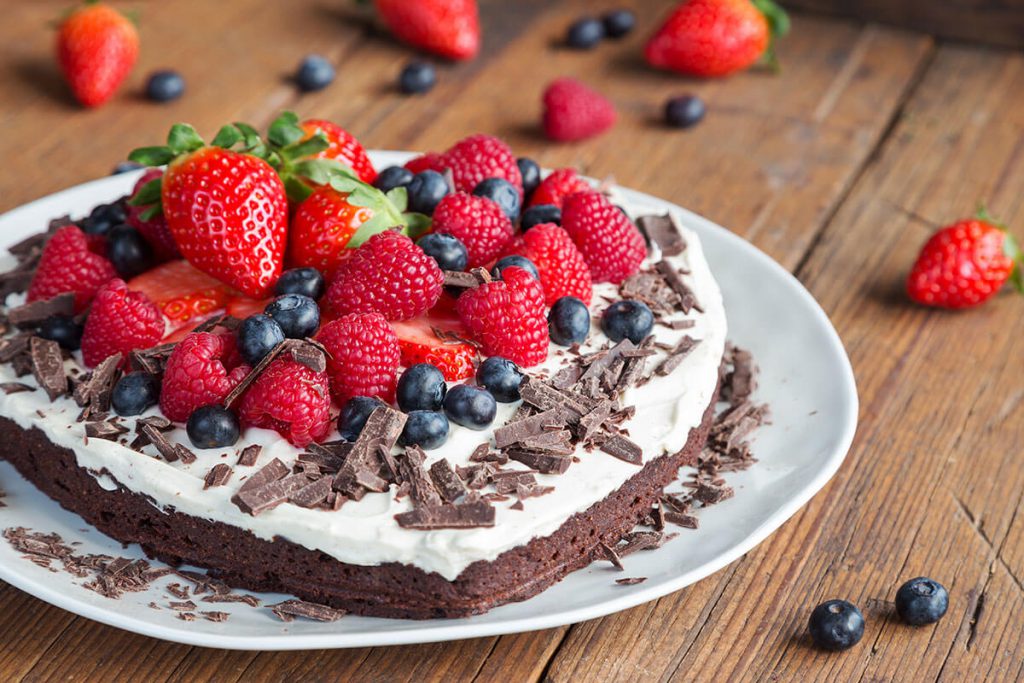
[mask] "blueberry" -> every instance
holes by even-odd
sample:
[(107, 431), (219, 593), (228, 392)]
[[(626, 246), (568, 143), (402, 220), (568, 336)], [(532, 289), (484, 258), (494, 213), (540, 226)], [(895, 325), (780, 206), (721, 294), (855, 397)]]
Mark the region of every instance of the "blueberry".
[(152, 73), (147, 81), (145, 91), (148, 99), (158, 102), (168, 102), (177, 99), (183, 95), (185, 90), (185, 82), (183, 78), (178, 72), (171, 70), (162, 70)]
[(301, 90), (308, 92), (321, 90), (331, 84), (335, 77), (335, 69), (325, 58), (319, 55), (308, 55), (302, 61), (295, 75), (295, 82)]
[(518, 267), (523, 269), (530, 273), (535, 279), (540, 280), (539, 272), (535, 265), (528, 258), (518, 255), (510, 255), (502, 258), (497, 261), (493, 267), (491, 273), (495, 279), (501, 279), (503, 270), (509, 267)]
[(496, 415), (497, 403), (494, 396), (488, 391), (482, 387), (463, 384), (454, 387), (449, 391), (444, 401), (444, 412), (452, 422), (474, 430), (483, 430), (491, 425)]
[(864, 631), (864, 620), (859, 608), (844, 600), (831, 600), (818, 605), (813, 611), (809, 620), (809, 632), (816, 645), (823, 649), (836, 651), (845, 650), (857, 644), (862, 638)]
[(378, 189), (385, 193), (396, 187), (407, 187), (413, 179), (414, 175), (410, 170), (400, 166), (391, 166), (382, 170), (374, 181), (373, 185)]
[(539, 165), (532, 159), (525, 157), (520, 157), (515, 160), (521, 174), (524, 196), (530, 196), (539, 184), (541, 180)]
[(605, 27), (601, 21), (592, 17), (584, 17), (572, 23), (569, 28), (566, 35), (566, 43), (569, 47), (577, 49), (590, 49), (597, 45), (605, 36)]
[(449, 185), (442, 174), (433, 170), (425, 170), (415, 175), (408, 186), (408, 211), (432, 215), (437, 205), (449, 193)]
[(548, 316), (548, 323), (550, 338), (556, 344), (567, 346), (585, 341), (590, 331), (590, 314), (587, 305), (580, 299), (570, 296), (563, 296), (557, 300), (550, 310)]
[(528, 207), (523, 211), (520, 224), (521, 230), (524, 232), (537, 225), (547, 223), (553, 223), (557, 225), (561, 225), (561, 210), (558, 206), (551, 204), (541, 204)]
[(653, 327), (654, 317), (649, 307), (640, 301), (630, 300), (623, 300), (613, 304), (604, 311), (601, 322), (602, 329), (609, 338), (616, 342), (626, 338), (635, 344), (639, 344), (645, 337), (649, 335)]
[(287, 338), (300, 339), (313, 336), (319, 327), (320, 323), (320, 310), (315, 300), (307, 296), (299, 294), (288, 294), (278, 297), (265, 308), (265, 313), (278, 323), (282, 331)]
[(426, 93), (436, 85), (436, 71), (433, 65), (423, 62), (414, 61), (406, 65), (402, 70), (399, 77), (399, 87), (402, 92), (408, 94), (419, 94)]
[(197, 408), (188, 418), (186, 428), (189, 439), (193, 446), (200, 449), (206, 449), (233, 446), (240, 437), (240, 426), (237, 416), (231, 411), (219, 405), (211, 405)]
[(306, 267), (287, 270), (282, 273), (275, 286), (275, 295), (298, 294), (317, 300), (322, 296), (325, 290), (325, 282), (322, 275), (316, 268)]
[(105, 234), (112, 228), (125, 222), (126, 218), (126, 213), (123, 205), (118, 202), (108, 204), (101, 204), (94, 207), (88, 216), (79, 222), (81, 229), (88, 234)]
[(438, 411), (424, 410), (415, 410), (410, 412), (398, 442), (404, 446), (416, 445), (426, 450), (432, 450), (444, 445), (448, 438), (449, 432), (449, 421), (444, 413)]
[(484, 360), (477, 369), (476, 378), (477, 383), (488, 390), (497, 401), (505, 403), (516, 401), (520, 399), (520, 385), (524, 379), (524, 375), (520, 368), (511, 360), (498, 356), (493, 356)]
[(517, 222), (520, 214), (521, 202), (519, 190), (508, 181), (503, 178), (487, 178), (482, 181), (473, 189), (472, 194), (490, 199), (496, 203), (513, 223)]
[(53, 315), (44, 320), (39, 327), (38, 336), (56, 342), (63, 348), (70, 351), (79, 349), (83, 330), (82, 325), (76, 323), (71, 316), (63, 315)]
[(635, 27), (636, 21), (636, 15), (631, 11), (623, 9), (606, 12), (601, 18), (603, 24), (606, 36), (613, 39), (622, 37), (629, 33)]
[(154, 265), (154, 257), (152, 248), (143, 236), (135, 229), (127, 225), (119, 225), (110, 229), (107, 233), (107, 257), (121, 278), (127, 280), (148, 270)]
[(144, 168), (144, 165), (130, 161), (122, 161), (115, 165), (111, 172), (111, 175), (117, 175), (130, 172)]
[(417, 410), (436, 410), (440, 409), (447, 393), (447, 386), (443, 375), (439, 369), (430, 363), (421, 363), (409, 367), (399, 378), (396, 391), (396, 400), (399, 408), (405, 412)]
[(444, 233), (430, 233), (418, 239), (417, 244), (428, 256), (434, 259), (442, 270), (459, 271), (464, 271), (468, 264), (468, 251), (461, 241), (452, 235)]
[(159, 399), (160, 388), (155, 376), (145, 372), (132, 372), (120, 378), (114, 387), (111, 396), (111, 405), (117, 414), (123, 416), (139, 415), (149, 408), (156, 405)]
[(673, 98), (667, 101), (664, 112), (666, 123), (670, 126), (680, 128), (688, 128), (694, 126), (704, 118), (706, 110), (704, 102), (696, 96), (688, 95)]
[(908, 624), (916, 626), (934, 623), (941, 619), (946, 613), (948, 606), (948, 593), (944, 586), (935, 581), (925, 577), (917, 577), (906, 582), (898, 590), (895, 597), (895, 607), (902, 620)]
[(361, 432), (370, 414), (379, 407), (386, 407), (385, 403), (377, 397), (356, 396), (350, 399), (345, 405), (338, 418), (338, 429), (342, 438), (351, 442), (356, 440)]
[(285, 335), (279, 324), (270, 316), (263, 314), (255, 314), (244, 320), (238, 331), (238, 348), (244, 360), (252, 366), (256, 366), (264, 356), (285, 339)]

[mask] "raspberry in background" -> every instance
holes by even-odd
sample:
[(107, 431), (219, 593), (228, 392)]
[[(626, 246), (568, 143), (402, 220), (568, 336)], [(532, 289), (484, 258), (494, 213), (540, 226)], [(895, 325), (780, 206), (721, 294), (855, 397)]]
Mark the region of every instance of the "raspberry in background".
[(328, 374), (332, 393), (336, 401), (342, 405), (354, 396), (378, 397), (388, 402), (393, 401), (400, 357), (399, 343), (394, 331), (382, 315), (375, 312), (345, 315), (323, 326), (317, 336), (317, 340), (325, 347), (328, 353)]
[(239, 417), (243, 425), (275, 430), (294, 445), (301, 448), (325, 438), (332, 428), (330, 413), (330, 395), (326, 373), (318, 373), (284, 355), (272, 361), (245, 392), (239, 404)]
[(592, 189), (588, 183), (581, 178), (573, 168), (561, 168), (553, 171), (541, 181), (531, 197), (529, 206), (552, 205), (561, 208), (565, 197), (578, 192), (586, 192)]
[(460, 319), (472, 338), (481, 344), (483, 353), (489, 356), (503, 356), (524, 367), (536, 366), (547, 358), (549, 339), (544, 307), (544, 293), (540, 283), (524, 270), (516, 267), (509, 267), (503, 273), (503, 280), (489, 282), (465, 291), (457, 300), (456, 306)]
[(199, 407), (221, 403), (228, 394), (249, 372), (249, 366), (242, 364), (232, 335), (202, 332), (189, 334), (176, 345), (167, 362), (163, 376), (160, 398), (160, 409), (167, 418), (176, 422), (184, 422)]
[[(148, 218), (143, 218), (142, 214), (147, 211), (150, 205), (135, 205), (126, 203), (127, 223), (138, 230), (153, 248), (155, 254), (159, 260), (167, 260), (180, 258), (180, 254), (163, 214), (159, 213)], [(154, 168), (146, 171), (136, 183), (130, 196), (134, 197), (144, 185), (163, 176), (163, 170)]]
[(605, 97), (576, 79), (568, 78), (561, 78), (552, 82), (545, 90), (542, 97), (543, 112), (542, 123), (545, 134), (549, 139), (566, 142), (583, 140), (600, 134), (612, 127), (618, 118), (613, 104)]
[(472, 268), (482, 266), (494, 259), (512, 238), (516, 232), (514, 227), (499, 205), (489, 199), (460, 192), (445, 196), (435, 210), (433, 217), (433, 232), (453, 235), (465, 246), (469, 256), (468, 267)]
[(495, 137), (482, 134), (475, 134), (458, 141), (437, 160), (439, 167), (433, 170), (451, 170), (456, 190), (470, 194), (486, 178), (503, 178), (516, 187), (522, 197), (523, 188), (521, 174), (514, 155), (506, 143)]
[(644, 239), (633, 223), (601, 193), (591, 191), (573, 194), (566, 198), (563, 205), (562, 226), (573, 240), (588, 265), (593, 282), (607, 282), (618, 284), (638, 271), (647, 254)]
[(116, 272), (112, 264), (103, 256), (90, 250), (90, 245), (86, 235), (76, 226), (70, 225), (59, 229), (47, 242), (27, 293), (27, 302), (46, 300), (65, 292), (75, 292), (75, 312), (81, 312), (92, 300), (101, 286), (116, 277)]
[(573, 241), (565, 230), (555, 224), (541, 224), (532, 228), (507, 246), (502, 255), (518, 254), (526, 257), (537, 267), (544, 292), (546, 306), (552, 306), (559, 299), (565, 296), (574, 296), (589, 305), (592, 297), (592, 282), (590, 272), (586, 262)]
[(129, 291), (124, 281), (116, 278), (107, 283), (98, 291), (90, 309), (83, 331), (81, 346), (84, 362), (89, 367), (94, 367), (111, 355), (120, 352), (126, 358), (132, 350), (149, 348), (159, 343), (165, 333), (165, 325), (162, 313), (143, 293)]

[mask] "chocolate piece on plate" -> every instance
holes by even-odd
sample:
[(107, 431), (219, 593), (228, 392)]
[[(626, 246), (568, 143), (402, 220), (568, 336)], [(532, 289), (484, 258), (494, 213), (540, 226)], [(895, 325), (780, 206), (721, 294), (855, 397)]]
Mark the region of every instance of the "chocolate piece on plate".
[(20, 329), (34, 328), (53, 315), (62, 315), (69, 316), (73, 314), (75, 297), (74, 293), (67, 292), (46, 300), (27, 303), (11, 309), (6, 316), (11, 324)]
[(226, 484), (232, 475), (233, 471), (231, 467), (225, 463), (219, 463), (211, 468), (207, 474), (204, 481), (204, 489), (208, 489), (212, 487), (217, 487)]
[(4, 393), (8, 395), (22, 392), (35, 391), (35, 387), (19, 382), (14, 381), (12, 382), (8, 382), (0, 383), (0, 388)]
[(620, 585), (635, 585), (646, 581), (646, 577), (627, 577), (621, 578), (615, 580), (616, 583)]
[(267, 606), (277, 616), (285, 621), (291, 621), (287, 617), (299, 617), (321, 622), (335, 622), (347, 613), (343, 610), (332, 608), (328, 606), (295, 599), (291, 599), (283, 602)]

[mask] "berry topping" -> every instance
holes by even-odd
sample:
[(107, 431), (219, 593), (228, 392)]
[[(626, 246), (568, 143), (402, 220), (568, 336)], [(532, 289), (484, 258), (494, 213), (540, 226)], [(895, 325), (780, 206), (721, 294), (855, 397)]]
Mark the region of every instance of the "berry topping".
[(186, 261), (180, 259), (160, 265), (133, 279), (128, 284), (130, 290), (143, 292), (160, 308), (166, 320), (169, 332), (191, 327), (226, 305), (230, 297), (231, 289), (217, 280), (197, 270)]
[(186, 428), (191, 443), (195, 448), (202, 449), (222, 448), (232, 446), (238, 441), (240, 434), (239, 420), (232, 411), (218, 405), (208, 405), (197, 409), (188, 418)]
[[(546, 305), (551, 306), (559, 299), (565, 296), (574, 296), (589, 304), (592, 297), (592, 284), (590, 271), (583, 256), (565, 230), (553, 224), (542, 224), (536, 226), (527, 232), (519, 239), (512, 242), (506, 251), (525, 256), (533, 264), (544, 289)], [(515, 257), (507, 256), (500, 260), (499, 264), (506, 259)]]
[(416, 173), (407, 186), (408, 208), (412, 211), (431, 216), (440, 202), (450, 191), (449, 185), (442, 174), (435, 170), (427, 169)]
[(490, 392), (480, 386), (464, 385), (457, 385), (450, 390), (444, 400), (444, 412), (451, 421), (473, 430), (483, 430), (491, 425), (496, 415), (497, 405), (495, 398)]
[(447, 381), (458, 381), (473, 376), (478, 351), (472, 345), (439, 337), (434, 331), (440, 323), (449, 331), (462, 326), (458, 321), (436, 321), (429, 317), (421, 317), (413, 320), (393, 323), (401, 352), (401, 362), (403, 366), (410, 367), (419, 363), (428, 363), (438, 368), (442, 373)]
[(546, 204), (552, 204), (561, 210), (565, 197), (580, 192), (586, 192), (591, 190), (590, 185), (579, 176), (573, 168), (562, 168), (554, 171), (542, 180), (530, 198), (530, 205), (534, 206)]
[(596, 46), (605, 36), (605, 27), (601, 21), (592, 17), (584, 17), (573, 22), (569, 27), (565, 39), (566, 46), (576, 49), (590, 49)]
[(165, 326), (162, 314), (146, 295), (139, 292), (131, 292), (121, 279), (113, 279), (97, 292), (84, 327), (81, 346), (84, 361), (87, 366), (94, 367), (111, 355), (120, 352), (126, 357), (132, 350), (149, 348), (158, 343), (165, 334)]
[(543, 290), (540, 283), (524, 270), (513, 267), (503, 272), (503, 280), (486, 283), (463, 293), (457, 301), (456, 306), (460, 319), (473, 338), (481, 344), (485, 355), (497, 355), (509, 358), (521, 366), (528, 367), (541, 363), (546, 358), (549, 344), (548, 332), (544, 312)]
[(351, 256), (339, 265), (326, 296), (331, 309), (337, 314), (378, 312), (390, 320), (403, 320), (413, 318), (432, 308), (441, 294), (444, 277), (437, 263), (407, 237), (396, 232), (388, 231), (373, 236), (353, 252)]
[(665, 120), (668, 125), (677, 128), (689, 128), (700, 122), (704, 117), (706, 109), (703, 100), (693, 95), (686, 95), (673, 98), (667, 101), (665, 107)]
[(268, 365), (243, 395), (239, 407), (239, 418), (244, 425), (271, 429), (276, 431), (297, 447), (304, 447), (313, 442), (323, 440), (331, 430), (332, 424), (330, 413), (330, 393), (326, 373), (318, 373), (288, 357), (278, 357)]
[(520, 400), (520, 386), (524, 379), (524, 375), (520, 368), (512, 361), (498, 356), (491, 356), (483, 361), (477, 370), (476, 379), (477, 383), (489, 391), (497, 401), (506, 403)]
[(495, 201), (512, 223), (518, 222), (522, 202), (519, 189), (503, 178), (489, 178), (482, 181), (473, 189), (472, 194), (476, 196), (485, 197)]
[(348, 314), (323, 326), (317, 336), (328, 352), (328, 373), (334, 398), (341, 404), (356, 396), (377, 397), (390, 402), (394, 395), (400, 357), (398, 341), (394, 331), (383, 316), (376, 312)]
[(160, 409), (169, 420), (183, 423), (199, 407), (221, 403), (228, 394), (249, 371), (249, 366), (237, 365), (238, 355), (233, 336), (203, 332), (189, 334), (175, 346), (166, 364), (160, 394)]
[(320, 324), (320, 311), (315, 300), (307, 296), (296, 294), (286, 294), (277, 298), (266, 307), (265, 314), (277, 322), (286, 337), (300, 339), (314, 336)]
[(465, 271), (468, 266), (468, 251), (459, 239), (452, 235), (444, 233), (429, 233), (419, 239), (416, 244), (429, 256), (434, 259), (442, 270), (455, 271)]
[(378, 189), (385, 193), (397, 187), (407, 187), (412, 181), (414, 177), (414, 173), (406, 168), (398, 166), (391, 166), (382, 170), (374, 181), (373, 185)]
[(326, 138), (328, 146), (315, 154), (310, 158), (333, 160), (341, 163), (350, 168), (362, 182), (373, 183), (377, 175), (376, 171), (363, 146), (351, 133), (334, 123), (323, 119), (311, 119), (301, 122), (300, 127), (304, 135), (299, 142), (305, 142), (317, 134), (321, 134)]
[[(165, 260), (180, 258), (180, 253), (168, 226), (165, 218), (162, 213), (155, 213), (147, 218), (142, 217), (152, 205), (142, 205), (129, 202), (127, 206), (127, 223), (138, 230), (152, 246), (154, 253), (159, 260)], [(139, 179), (134, 186), (131, 196), (136, 197), (144, 186), (155, 180), (162, 178), (164, 172), (160, 169), (148, 169)]]
[(405, 412), (416, 410), (437, 410), (441, 408), (447, 389), (444, 376), (439, 369), (430, 364), (422, 363), (411, 366), (405, 370), (398, 381), (396, 392), (396, 401), (400, 409)]
[(823, 649), (835, 651), (845, 650), (855, 645), (861, 640), (864, 630), (864, 620), (859, 608), (844, 600), (831, 600), (818, 605), (813, 611), (809, 619), (809, 632), (816, 645)]
[(575, 79), (564, 77), (553, 81), (545, 90), (542, 97), (543, 110), (542, 119), (543, 128), (547, 137), (556, 141), (577, 141), (595, 136), (611, 128), (617, 120), (617, 114), (613, 104), (602, 95)]
[(127, 225), (119, 225), (106, 232), (107, 247), (106, 252), (108, 259), (114, 267), (120, 277), (130, 279), (147, 271), (154, 265), (154, 255), (151, 246), (139, 231)]
[(550, 338), (554, 343), (564, 346), (569, 346), (575, 343), (584, 343), (590, 331), (590, 315), (587, 305), (578, 298), (571, 296), (566, 296), (557, 300), (551, 308), (548, 314), (548, 322)]
[(42, 338), (57, 342), (62, 348), (71, 351), (76, 350), (80, 348), (83, 329), (82, 325), (76, 323), (73, 317), (59, 314), (48, 317), (41, 323), (37, 333)]
[(151, 74), (147, 80), (145, 88), (146, 97), (155, 102), (169, 102), (179, 98), (185, 93), (185, 82), (181, 74), (172, 70), (160, 70)]
[(79, 312), (85, 309), (102, 285), (116, 277), (116, 272), (112, 264), (104, 257), (91, 251), (85, 234), (77, 226), (66, 226), (58, 230), (47, 242), (27, 294), (27, 302), (46, 300), (65, 292), (75, 292), (75, 311)]
[(584, 192), (567, 197), (562, 208), (562, 226), (575, 243), (588, 266), (593, 282), (608, 282), (618, 284), (638, 271), (646, 253), (645, 243), (641, 234), (625, 214), (607, 200), (604, 195), (596, 192)]
[(316, 54), (306, 56), (300, 64), (295, 74), (295, 82), (301, 90), (308, 92), (319, 91), (332, 83), (336, 76), (335, 67), (325, 58)]
[(100, 3), (86, 3), (68, 13), (59, 26), (57, 38), (57, 58), (62, 71), (76, 99), (86, 107), (96, 107), (110, 99), (130, 72), (138, 56), (139, 40), (134, 23), (125, 16), (108, 5)]
[(407, 0), (374, 0), (374, 5), (382, 20), (398, 39), (415, 47), (452, 59), (470, 59), (478, 53), (480, 42), (480, 30), (476, 0), (418, 0), (414, 3)]
[(459, 192), (445, 197), (435, 209), (433, 223), (433, 232), (452, 234), (465, 245), (469, 255), (469, 268), (482, 266), (493, 260), (514, 235), (515, 230), (511, 222), (498, 205), (489, 199)]
[(522, 193), (522, 180), (516, 160), (507, 144), (495, 137), (479, 134), (460, 140), (445, 153), (439, 162), (441, 169), (451, 169), (456, 190), (469, 193), (481, 182), (488, 178), (504, 178)]
[(948, 608), (949, 595), (945, 587), (935, 581), (925, 577), (917, 577), (906, 582), (898, 590), (895, 597), (895, 607), (898, 614), (905, 623), (915, 626), (923, 625), (937, 622), (944, 616)]
[(361, 396), (355, 396), (348, 400), (343, 407), (339, 416), (337, 425), (341, 438), (350, 442), (354, 442), (362, 431), (370, 414), (379, 407), (386, 407), (385, 403), (378, 398)]
[(310, 267), (296, 268), (284, 271), (275, 286), (275, 294), (279, 296), (290, 294), (299, 294), (317, 300), (324, 294), (326, 287), (323, 276), (317, 269)]
[(403, 446), (418, 446), (426, 450), (433, 450), (445, 444), (449, 435), (449, 420), (443, 412), (428, 410), (414, 410), (409, 413), (402, 432), (399, 438), (399, 444)]
[(400, 73), (398, 85), (402, 93), (409, 94), (419, 94), (424, 93), (432, 89), (436, 83), (436, 71), (432, 64), (417, 61), (407, 64)]
[(89, 215), (78, 223), (84, 233), (90, 235), (105, 235), (112, 227), (124, 223), (130, 214), (130, 206), (127, 211), (125, 205), (121, 201), (96, 205), (91, 211)]
[(520, 222), (520, 227), (523, 233), (540, 224), (549, 223), (557, 225), (561, 224), (562, 216), (560, 207), (553, 204), (541, 204), (532, 206), (524, 210)]
[(540, 166), (533, 160), (526, 157), (519, 157), (516, 161), (517, 167), (519, 168), (524, 194), (527, 198), (531, 195), (540, 183), (541, 179), (540, 174)]
[(159, 384), (155, 376), (146, 372), (131, 372), (120, 378), (113, 388), (111, 396), (111, 405), (117, 414), (123, 416), (132, 416), (140, 414), (158, 403), (160, 390)]
[(503, 271), (509, 267), (516, 267), (525, 270), (531, 274), (535, 279), (540, 280), (540, 274), (535, 264), (529, 258), (519, 255), (509, 255), (499, 259), (492, 268), (491, 274), (494, 279), (501, 279)]
[(271, 316), (264, 314), (257, 314), (249, 317), (244, 320), (238, 330), (238, 350), (244, 360), (249, 364), (255, 366), (272, 350), (279, 344), (285, 340), (286, 336), (280, 325)]
[(442, 155), (435, 152), (428, 152), (428, 153), (415, 157), (408, 161), (402, 166), (414, 174), (418, 174), (427, 170), (441, 171), (443, 167), (441, 163)]
[(654, 321), (653, 313), (645, 303), (634, 300), (622, 300), (614, 303), (605, 310), (601, 319), (601, 327), (605, 334), (613, 341), (617, 342), (627, 338), (634, 344), (638, 344), (652, 332)]
[(625, 9), (611, 10), (602, 15), (601, 19), (605, 30), (605, 34), (608, 38), (617, 39), (623, 37), (634, 29), (636, 22), (636, 16), (632, 11)]

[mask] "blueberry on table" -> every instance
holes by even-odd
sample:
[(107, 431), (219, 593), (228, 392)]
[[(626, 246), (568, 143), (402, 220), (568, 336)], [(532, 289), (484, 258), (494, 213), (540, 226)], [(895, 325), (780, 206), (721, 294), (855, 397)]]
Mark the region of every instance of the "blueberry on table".
[(476, 378), (477, 383), (489, 391), (498, 402), (507, 403), (521, 399), (520, 387), (524, 379), (524, 374), (517, 364), (510, 360), (499, 356), (493, 356), (484, 360), (477, 369)]
[(325, 293), (325, 282), (323, 276), (316, 268), (308, 267), (285, 270), (275, 284), (275, 295), (299, 294), (317, 300)]
[(449, 192), (449, 185), (442, 174), (433, 170), (425, 170), (415, 175), (408, 186), (408, 211), (432, 215), (438, 204)]
[(419, 239), (416, 243), (427, 255), (434, 259), (442, 270), (457, 271), (464, 271), (468, 264), (468, 251), (462, 242), (454, 236), (446, 233), (428, 233)]
[(613, 304), (604, 311), (601, 321), (601, 328), (610, 339), (617, 342), (627, 338), (635, 344), (639, 344), (642, 340), (650, 334), (654, 323), (654, 315), (648, 306), (642, 302), (633, 300), (623, 300)]
[(372, 184), (378, 189), (385, 193), (397, 187), (406, 187), (412, 182), (414, 175), (412, 171), (400, 166), (391, 166), (382, 170)]
[(694, 126), (704, 118), (706, 111), (704, 102), (696, 96), (688, 95), (669, 99), (665, 106), (665, 120), (668, 125), (677, 128), (688, 128)]
[(264, 312), (278, 324), (287, 338), (300, 339), (313, 336), (320, 325), (320, 310), (314, 298), (300, 294), (286, 294), (277, 298), (267, 305)]
[(180, 98), (185, 92), (185, 82), (183, 78), (178, 72), (171, 70), (162, 70), (152, 73), (147, 81), (145, 90), (147, 98), (156, 102), (168, 102)]
[(190, 441), (195, 448), (206, 449), (233, 446), (240, 437), (240, 426), (237, 416), (231, 411), (219, 405), (211, 405), (197, 408), (187, 419), (186, 430)]
[(583, 343), (589, 334), (591, 321), (589, 309), (583, 301), (575, 297), (565, 296), (558, 299), (549, 311), (548, 318), (549, 336), (554, 343), (563, 346), (570, 346), (574, 343)]
[(491, 425), (496, 415), (497, 403), (494, 396), (485, 388), (464, 384), (453, 387), (448, 393), (444, 401), (444, 412), (452, 422), (474, 430), (483, 430)]
[(145, 372), (131, 372), (120, 378), (113, 388), (111, 396), (111, 405), (117, 414), (123, 416), (130, 416), (139, 415), (149, 408), (156, 405), (159, 399), (160, 387), (155, 376)]
[(558, 206), (551, 204), (542, 204), (529, 207), (523, 211), (520, 224), (521, 230), (524, 232), (537, 225), (550, 223), (560, 225), (562, 220), (561, 210)]
[(540, 277), (538, 269), (530, 259), (520, 255), (510, 255), (502, 258), (497, 261), (491, 271), (491, 274), (494, 279), (502, 279), (502, 274), (505, 269), (511, 267), (517, 267), (527, 271), (533, 278), (539, 281)]
[(577, 49), (590, 49), (596, 46), (605, 36), (605, 28), (603, 23), (598, 19), (591, 17), (584, 17), (574, 22), (570, 25), (566, 35), (566, 43), (569, 47)]
[(482, 181), (473, 189), (472, 194), (490, 199), (498, 205), (514, 225), (519, 219), (521, 204), (519, 190), (504, 178), (487, 178)]
[(540, 166), (533, 160), (526, 157), (520, 157), (515, 161), (520, 172), (523, 186), (524, 196), (529, 197), (541, 182)]
[(433, 88), (436, 83), (436, 70), (432, 64), (417, 61), (407, 64), (400, 73), (399, 80), (399, 87), (402, 92), (408, 94), (421, 94), (427, 92)]
[(895, 599), (895, 607), (898, 614), (905, 623), (916, 626), (934, 623), (940, 620), (945, 614), (948, 608), (949, 597), (946, 588), (934, 580), (924, 577), (917, 577), (906, 582), (898, 589)]
[(106, 233), (107, 241), (107, 257), (119, 275), (123, 279), (128, 280), (148, 270), (155, 264), (152, 248), (146, 239), (135, 229), (127, 225), (119, 225), (112, 228)]
[(414, 410), (409, 413), (402, 432), (399, 438), (399, 444), (405, 446), (415, 445), (427, 450), (435, 449), (445, 444), (449, 434), (449, 421), (443, 412), (426, 410)]
[(865, 623), (861, 612), (856, 606), (844, 600), (831, 600), (818, 605), (812, 612), (809, 621), (809, 632), (816, 645), (823, 649), (834, 651), (846, 650), (859, 642), (863, 636)]
[(321, 90), (333, 82), (335, 75), (335, 68), (325, 58), (319, 55), (309, 55), (303, 59), (295, 75), (295, 82), (301, 90), (308, 92)]
[(427, 363), (421, 363), (412, 366), (405, 371), (398, 380), (396, 391), (396, 400), (400, 409), (405, 412), (420, 410), (435, 411), (441, 408), (447, 392), (447, 386), (442, 372), (434, 365)]
[(75, 322), (73, 317), (65, 315), (54, 315), (47, 318), (41, 323), (37, 333), (42, 338), (57, 342), (62, 348), (71, 351), (80, 349), (83, 326)]
[(350, 442), (354, 442), (362, 431), (370, 414), (379, 407), (387, 407), (381, 399), (375, 397), (357, 396), (350, 399), (342, 409), (338, 419), (338, 431), (343, 439)]
[(285, 340), (285, 335), (279, 324), (270, 316), (263, 314), (257, 314), (245, 319), (238, 330), (238, 348), (244, 360), (251, 366), (257, 365), (262, 358), (274, 348)]
[(636, 16), (632, 11), (624, 9), (620, 9), (607, 12), (601, 17), (605, 33), (607, 37), (615, 39), (620, 38), (628, 34), (635, 27), (636, 21)]

